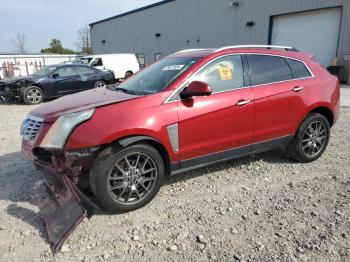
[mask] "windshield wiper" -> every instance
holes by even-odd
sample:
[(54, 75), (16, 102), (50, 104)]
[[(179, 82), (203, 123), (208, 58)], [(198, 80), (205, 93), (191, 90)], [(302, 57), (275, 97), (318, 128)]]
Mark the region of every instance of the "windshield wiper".
[(119, 91), (129, 94), (137, 95), (135, 91), (119, 87), (114, 87), (113, 90), (115, 91)]

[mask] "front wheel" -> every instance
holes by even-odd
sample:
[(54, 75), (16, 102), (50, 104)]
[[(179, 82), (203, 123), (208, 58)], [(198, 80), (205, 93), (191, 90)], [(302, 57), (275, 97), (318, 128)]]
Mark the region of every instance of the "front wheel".
[(164, 179), (164, 164), (162, 159), (157, 150), (150, 146), (145, 144), (136, 144), (120, 150), (102, 159), (98, 157), (90, 172), (90, 185), (100, 205), (107, 210), (119, 213), (128, 212), (143, 207), (155, 197), (163, 183)]
[(311, 113), (305, 118), (291, 142), (287, 147), (287, 151), (290, 156), (299, 161), (306, 163), (314, 161), (322, 155), (326, 148), (328, 144), (330, 136), (330, 124), (328, 120), (322, 115), (315, 113)]
[(23, 93), (23, 100), (25, 104), (32, 105), (41, 103), (44, 99), (44, 95), (42, 90), (39, 87), (35, 86), (28, 86)]

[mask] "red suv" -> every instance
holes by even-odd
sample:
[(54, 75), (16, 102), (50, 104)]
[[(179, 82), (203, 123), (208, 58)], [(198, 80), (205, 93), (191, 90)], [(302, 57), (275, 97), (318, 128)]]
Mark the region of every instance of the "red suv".
[(284, 146), (288, 154), (299, 162), (311, 162), (320, 157), (327, 147), (331, 127), (338, 119), (340, 90), (338, 80), (312, 59), (311, 55), (286, 47), (262, 46), (232, 46), (218, 49), (185, 50), (173, 54), (153, 64), (118, 86), (90, 90), (61, 98), (32, 110), (22, 124), (23, 141), (22, 148), (24, 155), (33, 161), (35, 166), (44, 171), (44, 178), (60, 203), (67, 195), (67, 191), (79, 201), (84, 202), (87, 196), (82, 193), (90, 190), (103, 208), (115, 212), (127, 212), (144, 206), (158, 193), (165, 176), (178, 174), (199, 167)]

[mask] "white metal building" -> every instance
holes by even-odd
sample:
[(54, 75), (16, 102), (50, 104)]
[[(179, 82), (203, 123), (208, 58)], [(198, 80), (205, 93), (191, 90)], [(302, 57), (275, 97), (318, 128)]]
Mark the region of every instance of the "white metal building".
[[(167, 0), (90, 24), (91, 31), (93, 54), (130, 52), (138, 54), (139, 58), (149, 64), (162, 57), (179, 50), (188, 48), (215, 47), (238, 44), (263, 44), (286, 45), (292, 46), (302, 51), (314, 53), (318, 61), (327, 67), (331, 64), (332, 58), (337, 57), (339, 65), (346, 66), (344, 55), (350, 52), (350, 0), (223, 0)], [(343, 70), (343, 79), (345, 76), (345, 70)]]

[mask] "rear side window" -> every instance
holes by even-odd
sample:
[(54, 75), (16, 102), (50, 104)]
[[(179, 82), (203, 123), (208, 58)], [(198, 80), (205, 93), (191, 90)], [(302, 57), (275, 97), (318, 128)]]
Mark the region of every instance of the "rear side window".
[(302, 62), (291, 59), (287, 59), (287, 57), (285, 60), (288, 64), (292, 71), (293, 79), (304, 78), (312, 76), (306, 67)]
[(265, 55), (247, 55), (248, 61), (251, 80), (251, 85), (258, 85), (276, 82), (290, 80), (293, 78), (291, 70), (285, 60), (281, 57)]
[(76, 75), (93, 74), (95, 73), (94, 69), (85, 67), (81, 67), (79, 66), (75, 68), (76, 72)]

